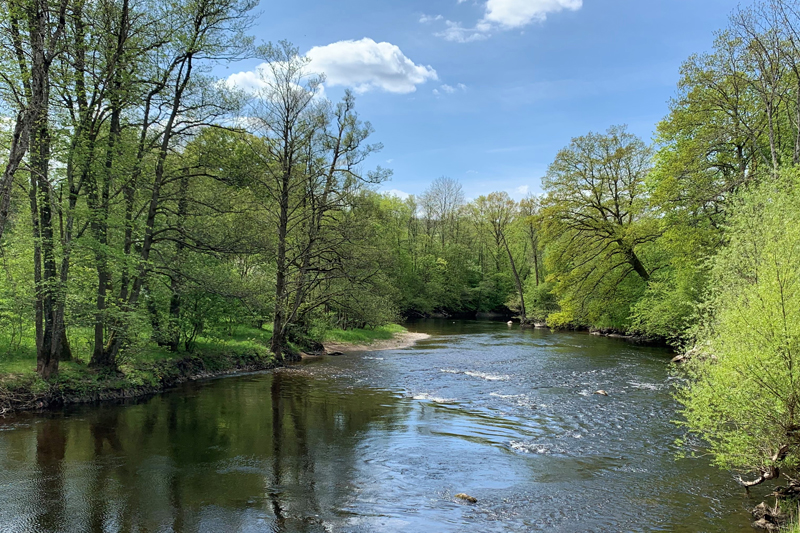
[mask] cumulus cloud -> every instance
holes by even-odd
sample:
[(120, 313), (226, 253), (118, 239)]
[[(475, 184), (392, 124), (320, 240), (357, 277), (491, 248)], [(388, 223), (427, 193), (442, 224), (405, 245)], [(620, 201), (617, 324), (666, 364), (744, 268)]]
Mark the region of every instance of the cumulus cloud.
[(245, 71), (232, 74), (224, 81), (228, 86), (233, 87), (249, 92), (254, 92), (265, 87), (267, 85), (265, 81), (268, 77), (268, 68), (267, 64), (262, 63), (250, 71)]
[(522, 28), (532, 23), (544, 21), (548, 15), (566, 10), (576, 11), (582, 7), (583, 0), (486, 0), (484, 16), (476, 24), (473, 28), (464, 27), (461, 23), (445, 20), (445, 30), (434, 34), (450, 41), (464, 43), (486, 39), (491, 36), (492, 31), (498, 31)]
[[(220, 82), (220, 83), (229, 88), (238, 90), (253, 94), (270, 86), (271, 82), (274, 82), (273, 73), (268, 63), (261, 63), (252, 70), (240, 72), (232, 74)], [(321, 84), (315, 84), (314, 88), (315, 92), (315, 98), (319, 98), (324, 99), (326, 96), (325, 87)], [(298, 85), (296, 89), (302, 89)]]
[[(366, 38), (359, 40), (338, 41), (329, 45), (314, 47), (305, 54), (309, 61), (308, 72), (325, 74), (327, 85), (351, 87), (358, 92), (364, 92), (375, 89), (404, 94), (416, 91), (417, 86), (429, 80), (438, 80), (438, 75), (431, 66), (418, 65), (403, 54), (399, 47), (387, 42), (378, 43), (371, 39)], [(265, 87), (270, 76), (269, 64), (263, 63), (251, 70), (231, 74), (224, 82), (229, 86), (250, 92), (254, 92)], [(324, 97), (324, 86), (317, 90)]]
[(526, 195), (529, 191), (529, 187), (528, 185), (524, 185), (519, 187), (515, 190), (518, 194), (522, 195)]
[(310, 61), (310, 70), (325, 73), (327, 84), (353, 87), (358, 93), (374, 89), (379, 89), (394, 93), (410, 93), (415, 91), (417, 86), (429, 80), (438, 80), (437, 72), (430, 66), (418, 65), (403, 54), (399, 47), (387, 42), (376, 43), (373, 39), (366, 38), (359, 40), (340, 41), (324, 46), (314, 47), (306, 54)]

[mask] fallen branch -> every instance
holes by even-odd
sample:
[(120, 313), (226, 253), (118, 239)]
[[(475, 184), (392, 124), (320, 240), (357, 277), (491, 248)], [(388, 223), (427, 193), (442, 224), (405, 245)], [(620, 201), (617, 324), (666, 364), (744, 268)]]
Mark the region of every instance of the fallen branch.
[[(766, 469), (761, 469), (761, 474), (757, 479), (750, 481), (746, 481), (739, 477), (738, 478), (739, 483), (747, 489), (760, 484), (768, 480), (775, 479), (780, 476), (780, 472), (779, 468), (773, 465)], [(787, 454), (789, 449), (789, 445), (782, 445), (771, 459), (774, 464), (783, 459), (784, 459)]]

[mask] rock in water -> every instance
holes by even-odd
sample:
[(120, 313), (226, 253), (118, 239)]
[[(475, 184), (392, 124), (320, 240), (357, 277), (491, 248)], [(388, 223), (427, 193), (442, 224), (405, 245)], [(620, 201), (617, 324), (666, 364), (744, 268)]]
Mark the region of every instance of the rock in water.
[(594, 393), (595, 394), (605, 396), (609, 396), (609, 394), (604, 390), (599, 390)]
[(464, 493), (460, 493), (455, 495), (455, 498), (457, 498), (472, 504), (477, 503), (477, 499), (471, 496)]

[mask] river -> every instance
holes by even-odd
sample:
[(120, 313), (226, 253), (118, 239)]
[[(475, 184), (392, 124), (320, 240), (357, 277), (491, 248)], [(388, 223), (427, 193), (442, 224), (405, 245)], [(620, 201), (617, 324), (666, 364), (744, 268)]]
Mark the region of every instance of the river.
[[(677, 417), (666, 351), (584, 334), (521, 329), (496, 322), (433, 320), (411, 324), (408, 329), (432, 335), (407, 349), (321, 358), (277, 371), (189, 383), (163, 394), (135, 402), (74, 407), (47, 413), (23, 413), (0, 420), (0, 532), (86, 531), (497, 532), (557, 531), (574, 532), (647, 531), (696, 532), (752, 531), (746, 509), (761, 500), (748, 499), (730, 475), (707, 466), (707, 458), (676, 460)], [(479, 500), (471, 505), (453, 497), (464, 492)], [(608, 397), (593, 394), (598, 388), (608, 391)]]

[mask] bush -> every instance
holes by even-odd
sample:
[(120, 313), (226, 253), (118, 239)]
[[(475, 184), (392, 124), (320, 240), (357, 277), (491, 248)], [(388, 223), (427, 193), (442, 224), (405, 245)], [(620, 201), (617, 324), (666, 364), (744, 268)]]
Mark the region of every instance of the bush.
[(793, 175), (742, 194), (733, 206), (727, 230), (729, 242), (713, 261), (711, 288), (712, 297), (696, 340), (709, 354), (705, 357), (695, 357), (689, 365), (689, 383), (678, 394), (687, 428), (709, 442), (715, 464), (724, 468), (759, 474), (761, 479), (774, 477), (781, 466), (794, 467), (800, 458), (800, 230), (800, 181)]

